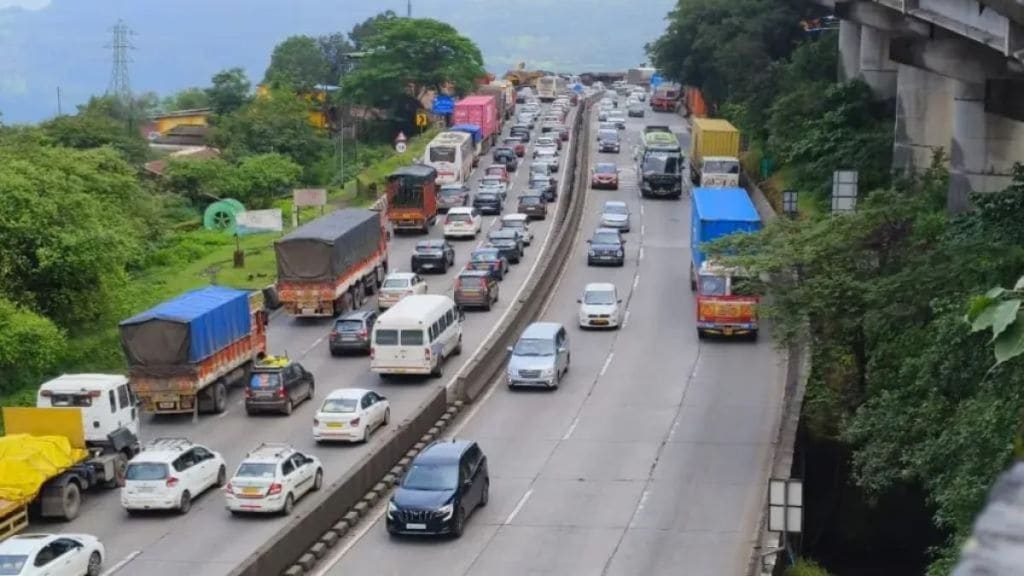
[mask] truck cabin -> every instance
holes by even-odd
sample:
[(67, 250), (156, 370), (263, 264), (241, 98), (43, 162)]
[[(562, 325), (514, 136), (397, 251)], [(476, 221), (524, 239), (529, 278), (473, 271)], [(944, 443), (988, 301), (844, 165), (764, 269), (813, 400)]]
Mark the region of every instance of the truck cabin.
[(119, 375), (89, 374), (71, 374), (58, 377), (41, 385), (37, 395), (37, 408), (73, 408), (81, 411), (84, 428), (84, 437), (88, 445), (101, 445), (108, 442), (108, 435), (124, 427), (137, 436), (139, 431), (138, 400), (131, 389), (126, 377)]
[(423, 165), (410, 165), (397, 170), (387, 177), (387, 204), (389, 208), (420, 209), (424, 207), (426, 195), (436, 195), (437, 189), (436, 181), (438, 173), (431, 167)]
[(702, 174), (716, 174), (739, 175), (740, 171), (740, 163), (738, 159), (734, 157), (709, 157), (703, 158), (702, 169)]
[(738, 268), (721, 266), (712, 262), (705, 262), (701, 267), (698, 277), (698, 296), (707, 298), (736, 296), (743, 297), (756, 297), (757, 293), (754, 286), (753, 278), (745, 271)]

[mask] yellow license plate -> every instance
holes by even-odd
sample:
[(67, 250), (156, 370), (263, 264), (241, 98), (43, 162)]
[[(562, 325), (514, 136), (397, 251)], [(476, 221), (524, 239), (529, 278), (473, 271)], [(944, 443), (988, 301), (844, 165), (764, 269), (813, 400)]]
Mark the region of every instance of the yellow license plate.
[(343, 423), (339, 422), (329, 422), (326, 424), (328, 428), (341, 428), (343, 427)]
[(242, 493), (248, 495), (253, 495), (260, 494), (260, 489), (256, 487), (246, 487), (242, 489)]
[(607, 325), (609, 321), (605, 320), (593, 320), (592, 323), (596, 325)]
[(732, 335), (733, 333), (733, 329), (731, 328), (725, 328), (723, 331), (725, 335)]

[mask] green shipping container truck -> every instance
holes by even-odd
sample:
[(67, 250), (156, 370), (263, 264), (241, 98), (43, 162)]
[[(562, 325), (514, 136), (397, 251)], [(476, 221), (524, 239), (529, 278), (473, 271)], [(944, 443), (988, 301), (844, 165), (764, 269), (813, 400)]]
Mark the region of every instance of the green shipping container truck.
[(692, 123), (691, 150), (690, 158), (691, 164), (691, 177), (694, 183), (702, 187), (739, 187), (739, 167), (740, 133), (728, 120), (709, 118), (693, 118)]

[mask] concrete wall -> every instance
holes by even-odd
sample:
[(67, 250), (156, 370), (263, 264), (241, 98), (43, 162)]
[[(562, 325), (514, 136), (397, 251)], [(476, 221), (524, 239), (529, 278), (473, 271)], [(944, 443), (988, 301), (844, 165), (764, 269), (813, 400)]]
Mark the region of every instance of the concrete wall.
[(894, 170), (901, 171), (921, 170), (929, 167), (934, 149), (942, 148), (948, 156), (952, 134), (952, 87), (949, 79), (922, 69), (899, 64), (898, 71), (893, 162)]

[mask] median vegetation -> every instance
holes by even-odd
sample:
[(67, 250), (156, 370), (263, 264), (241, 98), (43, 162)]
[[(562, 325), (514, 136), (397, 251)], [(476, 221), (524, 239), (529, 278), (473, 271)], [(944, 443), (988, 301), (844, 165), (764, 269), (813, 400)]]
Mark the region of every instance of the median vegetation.
[[(0, 242), (5, 247), (0, 257), (0, 397), (5, 405), (31, 402), (40, 382), (61, 372), (124, 370), (115, 326), (121, 320), (182, 291), (211, 283), (256, 289), (274, 281), (273, 233), (239, 237), (202, 227), (202, 212), (213, 202), (231, 197), (251, 209), (282, 208), (286, 230), (291, 218), (290, 193), (296, 187), (327, 188), (330, 207), (370, 204), (372, 183), (379, 189), (387, 173), (421, 155), (434, 130), (422, 134), (412, 124), (421, 97), (446, 85), (447, 77), (457, 92), (468, 90), (484, 73), (479, 49), (447, 24), (427, 19), (400, 19), (388, 11), (359, 24), (350, 31), (314, 38), (296, 35), (276, 46), (264, 78), (256, 87), (241, 68), (231, 68), (215, 74), (207, 87), (190, 88), (166, 97), (143, 93), (129, 102), (96, 96), (72, 114), (33, 125), (0, 125)], [(205, 143), (215, 150), (200, 157), (176, 157), (151, 147), (143, 136), (149, 118), (158, 113), (209, 108)], [(415, 85), (381, 77), (378, 69), (405, 70), (415, 67)], [(407, 152), (395, 154), (392, 141), (400, 130), (411, 136)], [(452, 46), (444, 58), (413, 57), (435, 52), (439, 43)], [(236, 244), (245, 253), (245, 267), (232, 266)], [(358, 58), (368, 50), (374, 68), (370, 71)], [(306, 208), (300, 219), (308, 222), (319, 210)], [(401, 45), (401, 54), (387, 47)]]
[[(890, 174), (892, 118), (875, 107), (861, 82), (836, 83), (836, 38), (833, 32), (806, 33), (798, 23), (815, 15), (808, 2), (763, 0), (679, 0), (667, 33), (649, 46), (655, 64), (670, 75), (696, 86), (747, 134), (752, 156), (774, 159), (777, 169), (768, 188), (793, 187), (806, 199), (799, 219), (774, 222), (757, 236), (722, 243), (717, 249), (733, 249), (736, 261), (756, 273), (770, 273), (773, 303), (765, 312), (774, 318), (781, 342), (793, 341), (808, 329), (812, 367), (803, 413), (804, 443), (841, 446), (835, 481), (817, 490), (824, 496), (809, 503), (805, 549), (834, 571), (875, 556), (876, 569), (923, 557), (929, 576), (947, 575), (996, 475), (1021, 452), (1024, 371), (1017, 355), (1007, 353), (1007, 336), (1001, 339), (1003, 361), (996, 366), (988, 329), (1011, 326), (1018, 310), (992, 304), (1002, 293), (979, 299), (992, 286), (1012, 287), (1024, 268), (1024, 234), (1019, 224), (1024, 215), (1024, 168), (1006, 191), (973, 197), (973, 211), (954, 218), (946, 213), (947, 170), (944, 154), (937, 153), (931, 170), (912, 177)], [(861, 194), (856, 212), (836, 218), (827, 213), (831, 174), (834, 169), (859, 169)], [(932, 524), (917, 532), (890, 530), (887, 525), (908, 526), (897, 510), (916, 498)], [(973, 305), (975, 328), (964, 318)], [(832, 541), (825, 547), (821, 541), (825, 532)], [(823, 480), (807, 478), (805, 486)]]

